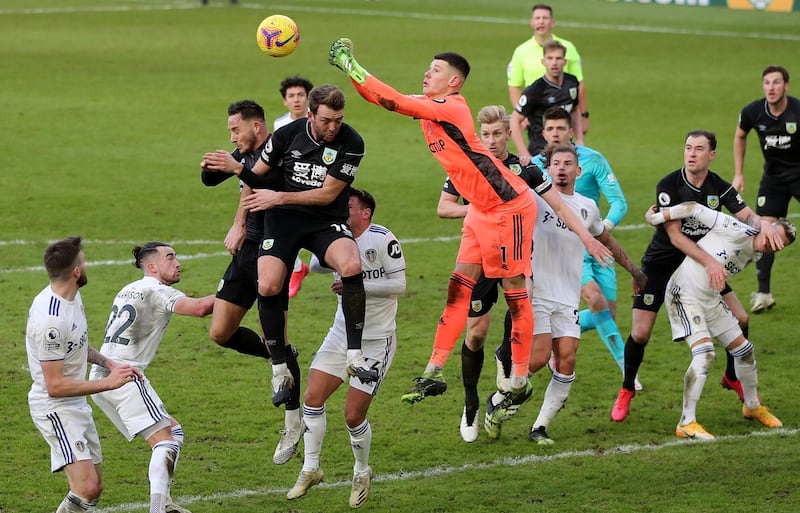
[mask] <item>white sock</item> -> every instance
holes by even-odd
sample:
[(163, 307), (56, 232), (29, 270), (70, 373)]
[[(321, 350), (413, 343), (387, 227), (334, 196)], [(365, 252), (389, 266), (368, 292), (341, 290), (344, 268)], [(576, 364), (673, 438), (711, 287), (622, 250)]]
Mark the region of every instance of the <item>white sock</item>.
[(173, 504), (174, 502), (171, 496), (171, 487), (174, 480), (174, 474), (179, 458), (182, 447), (184, 443), (184, 432), (180, 423), (172, 426), (171, 430), (174, 441), (178, 446), (178, 450), (172, 468), (172, 473), (170, 477), (169, 486), (166, 498), (166, 504)]
[(555, 417), (559, 410), (563, 408), (575, 379), (575, 372), (570, 375), (565, 375), (554, 371), (544, 395), (543, 402), (538, 415), (533, 425), (534, 428), (539, 427), (547, 428)]
[(163, 513), (165, 504), (168, 502), (170, 484), (174, 470), (174, 466), (180, 449), (179, 445), (170, 439), (156, 444), (152, 449), (148, 475), (150, 483), (150, 513)]
[(758, 378), (756, 361), (754, 355), (754, 348), (750, 341), (746, 340), (743, 344), (730, 352), (734, 359), (735, 370), (743, 389), (744, 401), (748, 408), (753, 409), (760, 406), (757, 389)]
[(501, 393), (500, 391), (496, 391), (493, 395), (491, 400), (493, 405), (496, 406), (501, 404), (506, 397), (505, 394)]
[(367, 471), (368, 467), (372, 436), (371, 426), (367, 418), (363, 423), (354, 428), (347, 427), (350, 437), (351, 445), (355, 460), (354, 469), (354, 473), (362, 473)]
[(292, 410), (286, 409), (285, 412), (285, 427), (289, 429), (299, 428), (301, 421), (300, 408)]
[(96, 510), (96, 506), (98, 502), (98, 498), (91, 501), (85, 499), (75, 494), (71, 491), (69, 491), (66, 497), (62, 501), (55, 513), (92, 513)]
[(320, 466), (320, 455), (327, 427), (326, 412), (324, 403), (320, 408), (313, 408), (303, 404), (303, 416), (306, 426), (306, 430), (304, 434), (304, 458), (303, 471), (317, 470)]
[(685, 425), (696, 420), (696, 407), (702, 393), (707, 377), (708, 371), (715, 358), (715, 350), (712, 342), (708, 341), (700, 344), (692, 348), (692, 360), (685, 374), (684, 379), (683, 406), (680, 425)]

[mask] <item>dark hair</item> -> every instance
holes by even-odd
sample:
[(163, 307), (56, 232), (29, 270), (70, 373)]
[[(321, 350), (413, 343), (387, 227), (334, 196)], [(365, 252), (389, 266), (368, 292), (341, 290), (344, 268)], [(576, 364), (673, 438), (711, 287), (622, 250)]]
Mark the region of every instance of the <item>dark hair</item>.
[(77, 236), (62, 239), (51, 244), (46, 248), (43, 258), (44, 265), (50, 279), (63, 277), (65, 273), (75, 267), (78, 256), (82, 250), (81, 237)]
[(762, 73), (762, 79), (768, 74), (777, 72), (781, 74), (783, 78), (784, 82), (789, 82), (789, 74), (787, 69), (781, 66), (777, 65), (771, 65), (766, 67)]
[(546, 109), (542, 116), (543, 126), (549, 120), (566, 120), (568, 124), (568, 127), (572, 128), (572, 121), (570, 113), (566, 111), (563, 107), (557, 106), (553, 106)]
[(265, 120), (265, 113), (263, 108), (257, 103), (251, 100), (242, 100), (230, 104), (228, 108), (228, 115), (232, 116), (236, 114), (240, 114), (243, 120)]
[(316, 115), (319, 105), (325, 105), (335, 111), (340, 111), (344, 109), (345, 105), (345, 97), (343, 92), (337, 86), (329, 84), (324, 84), (311, 90), (309, 94), (309, 110)]
[(352, 187), (350, 189), (350, 197), (355, 197), (364, 206), (370, 209), (370, 220), (375, 213), (376, 207), (376, 202), (374, 198), (370, 193), (365, 190)]
[(159, 247), (169, 247), (169, 244), (161, 242), (148, 242), (141, 246), (137, 246), (132, 249), (132, 253), (135, 259), (133, 265), (137, 268), (142, 269), (142, 261), (148, 256), (157, 252)]
[(445, 52), (434, 55), (434, 60), (443, 60), (453, 67), (460, 73), (463, 75), (463, 79), (466, 80), (471, 70), (470, 66), (466, 58), (455, 52)]
[(570, 153), (575, 158), (575, 162), (578, 163), (578, 158), (577, 151), (575, 147), (571, 145), (561, 145), (557, 146), (549, 145), (548, 146), (545, 151), (549, 152), (548, 161), (552, 159), (552, 155), (559, 153)]
[(552, 16), (553, 12), (553, 10), (551, 6), (547, 4), (539, 3), (541, 4), (537, 4), (533, 5), (531, 12), (533, 13), (536, 10), (541, 9), (549, 11), (551, 16)]
[(285, 78), (280, 84), (280, 91), (281, 95), (284, 99), (286, 98), (287, 90), (292, 87), (303, 87), (307, 95), (313, 88), (313, 84), (308, 80), (304, 78), (298, 76), (294, 76)]
[(561, 50), (563, 56), (566, 56), (567, 49), (560, 41), (556, 40), (549, 40), (542, 45), (543, 55), (547, 54), (551, 50), (556, 49)]
[(709, 142), (710, 150), (716, 150), (717, 144), (717, 139), (715, 133), (706, 130), (698, 129), (699, 130), (694, 130), (687, 133), (686, 138), (693, 137), (705, 137)]

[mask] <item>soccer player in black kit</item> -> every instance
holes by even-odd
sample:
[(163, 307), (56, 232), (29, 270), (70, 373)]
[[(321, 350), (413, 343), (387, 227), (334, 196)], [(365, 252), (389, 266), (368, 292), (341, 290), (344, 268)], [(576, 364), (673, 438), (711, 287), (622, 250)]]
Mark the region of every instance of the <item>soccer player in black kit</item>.
[(255, 188), (273, 172), (283, 176), (283, 190), (257, 189), (241, 203), (249, 211), (272, 210), (265, 218), (264, 235), (259, 252), (258, 267), (259, 315), (266, 342), (273, 359), (273, 404), (284, 402), (293, 380), (286, 366), (286, 353), (284, 348), (285, 324), (280, 293), (300, 247), (315, 253), (324, 266), (334, 269), (342, 277), (342, 307), (346, 323), (348, 347), (347, 372), (365, 382), (377, 380), (377, 373), (361, 353), (361, 338), (364, 320), (365, 298), (358, 248), (347, 225), (349, 189), (364, 153), (364, 141), (353, 128), (343, 123), (345, 99), (341, 90), (332, 84), (315, 87), (309, 94), (309, 113), (307, 118), (297, 120), (277, 130), (266, 144), (260, 159), (251, 169), (245, 166), (233, 170), (243, 182)]
[[(727, 271), (707, 253), (697, 246), (696, 242), (709, 231), (707, 227), (690, 218), (671, 222), (657, 228), (643, 256), (641, 269), (649, 279), (642, 293), (633, 298), (632, 329), (625, 345), (625, 364), (623, 384), (611, 413), (612, 421), (621, 422), (629, 415), (630, 402), (635, 395), (635, 377), (643, 360), (645, 347), (651, 335), (658, 311), (663, 303), (667, 281), (686, 256), (705, 265), (711, 285), (722, 294), (724, 300), (738, 320), (747, 337), (747, 315), (735, 294), (725, 282)], [(752, 224), (757, 218), (731, 184), (709, 170), (709, 166), (715, 155), (717, 142), (715, 134), (704, 130), (695, 130), (687, 134), (684, 150), (684, 167), (669, 174), (660, 181), (656, 188), (657, 207), (668, 207), (687, 201), (694, 201), (719, 211), (723, 206), (742, 222)], [(723, 381), (743, 398), (741, 386), (736, 377), (730, 360)], [(782, 246), (778, 233), (770, 224), (762, 221), (761, 229), (766, 232), (773, 247)]]
[[(741, 111), (734, 138), (734, 173), (733, 185), (739, 192), (744, 192), (744, 162), (748, 133), (754, 128), (759, 140), (764, 160), (763, 172), (757, 196), (756, 213), (771, 222), (786, 216), (791, 198), (800, 199), (800, 119), (800, 100), (787, 95), (789, 87), (789, 73), (784, 67), (774, 65), (766, 67), (762, 73), (762, 83), (764, 97), (745, 106)], [(770, 290), (771, 269), (775, 258), (773, 253), (766, 253), (756, 262), (758, 291), (753, 294), (751, 301), (753, 313), (759, 313), (775, 306), (775, 301)]]
[[(232, 259), (221, 280), (216, 295), (209, 334), (211, 339), (223, 347), (268, 360), (270, 355), (261, 336), (249, 328), (239, 325), (257, 298), (257, 268), (258, 252), (263, 236), (265, 211), (248, 212), (240, 202), (233, 223), (225, 239), (225, 246), (232, 255)], [(233, 152), (221, 151), (206, 155), (205, 164), (218, 167), (223, 166), (231, 172), (242, 166), (252, 167), (258, 161), (270, 135), (266, 122), (263, 108), (251, 99), (233, 102), (228, 108), (228, 126), (231, 136), (231, 141), (236, 147)], [(291, 346), (286, 347), (286, 362), (294, 382), (285, 405), (285, 426), (281, 431), (281, 437), (272, 460), (277, 464), (286, 463), (295, 453), (304, 429), (300, 414), (300, 391), (301, 371), (296, 359), (297, 351)], [(203, 166), (200, 179), (206, 186), (216, 186), (233, 175), (215, 171)], [(283, 178), (279, 172), (267, 177), (260, 186), (279, 191), (283, 186)], [(240, 199), (252, 194), (252, 188), (240, 182)], [(283, 289), (282, 294), (284, 312), (288, 309), (288, 289)]]

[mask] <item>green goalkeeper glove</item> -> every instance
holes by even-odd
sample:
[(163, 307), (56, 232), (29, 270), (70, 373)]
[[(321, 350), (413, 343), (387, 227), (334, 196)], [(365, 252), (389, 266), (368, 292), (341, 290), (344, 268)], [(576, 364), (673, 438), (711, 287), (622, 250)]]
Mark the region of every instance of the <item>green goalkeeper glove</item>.
[(347, 75), (359, 84), (363, 84), (366, 80), (368, 73), (363, 67), (361, 67), (352, 55), (352, 41), (346, 38), (339, 38), (331, 46), (328, 59), (329, 63), (344, 71)]

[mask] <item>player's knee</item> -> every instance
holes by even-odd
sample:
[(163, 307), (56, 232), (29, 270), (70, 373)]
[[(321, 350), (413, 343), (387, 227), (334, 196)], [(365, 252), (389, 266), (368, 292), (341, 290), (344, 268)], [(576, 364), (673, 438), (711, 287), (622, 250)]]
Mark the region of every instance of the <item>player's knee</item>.
[(229, 330), (222, 327), (216, 326), (212, 324), (209, 330), (209, 335), (210, 339), (219, 345), (225, 345), (230, 339), (232, 335)]
[(73, 494), (77, 495), (86, 502), (90, 502), (99, 499), (103, 491), (103, 481), (97, 477), (94, 478), (87, 479), (80, 483), (72, 490)]
[(258, 285), (258, 294), (262, 296), (276, 296), (281, 293), (282, 289), (282, 283), (279, 283), (270, 281), (266, 281), (259, 280)]
[(468, 330), (465, 342), (468, 348), (473, 351), (478, 351), (484, 347), (487, 335), (487, 331), (475, 329), (477, 330)]
[(345, 414), (345, 422), (348, 427), (352, 429), (362, 425), (366, 418), (366, 412), (359, 411), (355, 409), (346, 409)]

